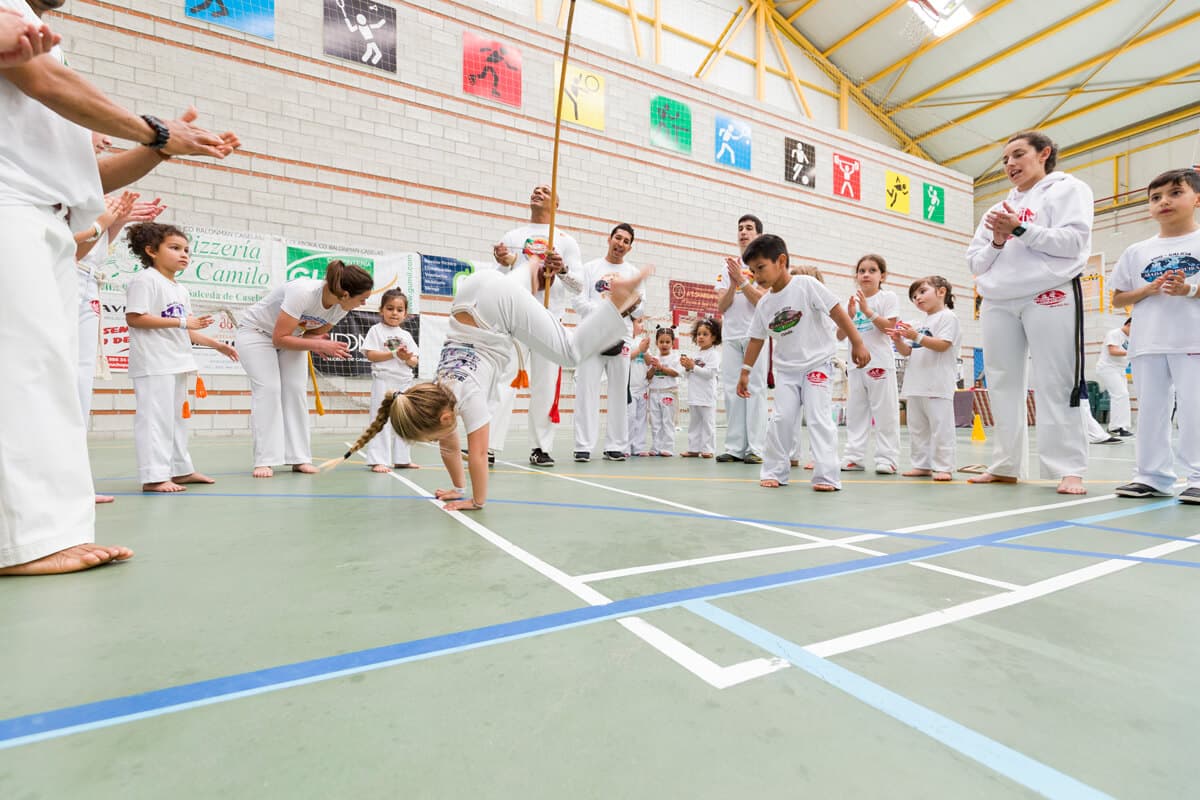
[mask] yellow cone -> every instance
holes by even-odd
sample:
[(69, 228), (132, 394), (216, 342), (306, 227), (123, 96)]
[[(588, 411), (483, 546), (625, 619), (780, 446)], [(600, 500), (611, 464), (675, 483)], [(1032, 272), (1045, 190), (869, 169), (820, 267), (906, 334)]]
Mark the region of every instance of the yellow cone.
[(986, 436), (981, 417), (978, 413), (974, 415), (971, 436), (971, 442), (986, 442)]

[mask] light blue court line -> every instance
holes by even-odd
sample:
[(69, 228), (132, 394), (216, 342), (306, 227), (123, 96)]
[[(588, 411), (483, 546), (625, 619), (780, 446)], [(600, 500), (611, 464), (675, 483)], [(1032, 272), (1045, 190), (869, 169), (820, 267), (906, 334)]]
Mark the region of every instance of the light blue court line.
[(685, 608), (745, 640), (780, 658), (904, 724), (1005, 777), (1045, 797), (1078, 800), (1111, 798), (1102, 792), (908, 699), (828, 660), (808, 653), (804, 648), (705, 601), (693, 601), (684, 604)]
[[(1092, 551), (1068, 548), (997, 542), (987, 546), (1002, 549), (1014, 549), (1029, 552), (1035, 552), (1093, 558), (1104, 560), (1115, 560), (1196, 569), (1200, 569), (1200, 562), (1194, 562), (1183, 560), (1110, 553), (1101, 551)], [(1182, 539), (1178, 541), (1189, 541), (1195, 545), (1200, 545), (1200, 540), (1192, 540)]]
[[(1167, 534), (1154, 533), (1130, 529), (1091, 524), (1084, 524), (1076, 523), (1074, 527), (1126, 534), (1170, 541), (1197, 541), (1185, 536), (1175, 536)], [(1200, 518), (1197, 521), (1197, 533), (1200, 533)]]
[(903, 553), (870, 557), (619, 600), (604, 605), (579, 608), (391, 645), (305, 661), (126, 696), (0, 720), (0, 750), (189, 709), (441, 655), (473, 649), (573, 627), (678, 606), (688, 601), (733, 596), (891, 566), (965, 550), (991, 542), (1019, 538), (1065, 527), (1063, 522), (1048, 522), (917, 549)]

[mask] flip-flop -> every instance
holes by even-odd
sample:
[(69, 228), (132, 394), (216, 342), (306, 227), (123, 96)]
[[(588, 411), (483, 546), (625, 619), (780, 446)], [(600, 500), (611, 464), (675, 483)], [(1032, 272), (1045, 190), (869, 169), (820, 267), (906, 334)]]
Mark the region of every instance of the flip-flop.
[(972, 474), (981, 474), (987, 471), (987, 466), (982, 464), (970, 464), (959, 468), (957, 472)]

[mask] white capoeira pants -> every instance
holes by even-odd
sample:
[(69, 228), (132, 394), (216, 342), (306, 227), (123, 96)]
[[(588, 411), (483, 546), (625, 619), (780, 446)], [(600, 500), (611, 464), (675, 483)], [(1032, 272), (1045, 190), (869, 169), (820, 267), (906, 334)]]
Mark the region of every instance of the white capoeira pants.
[(916, 469), (953, 473), (955, 466), (955, 454), (956, 436), (953, 400), (949, 398), (919, 397), (907, 397), (906, 402), (906, 414), (909, 433), (911, 466)]
[[(364, 457), (369, 465), (395, 465), (411, 463), (411, 447), (407, 441), (396, 434), (392, 425), (386, 424), (380, 432), (364, 447)], [(375, 418), (387, 392), (402, 392), (411, 386), (413, 382), (411, 378), (407, 380), (374, 376), (372, 380), (371, 395), (371, 419)]]
[(528, 424), (530, 447), (540, 449), (547, 453), (551, 452), (558, 423), (551, 422), (550, 415), (555, 399), (555, 391), (559, 376), (559, 365), (545, 356), (526, 347), (525, 353), (529, 382)]
[(98, 342), (101, 314), (98, 285), (93, 273), (88, 269), (81, 267), (77, 270), (79, 292), (78, 311), (78, 347), (77, 378), (79, 398), (85, 427), (89, 426), (93, 397), (93, 388), (98, 356)]
[(1109, 434), (1091, 414), (1089, 403), (1081, 402), (1080, 407), (1080, 414), (1083, 421), (1086, 439), (1089, 443), (1094, 444), (1105, 442), (1110, 438)]
[(864, 463), (869, 436), (873, 425), (875, 434), (874, 464), (896, 468), (899, 454), (899, 403), (895, 369), (869, 365), (865, 368), (850, 369), (848, 373), (848, 393), (846, 411), (847, 440), (843, 457), (846, 462)]
[(1080, 413), (1069, 405), (1075, 381), (1075, 300), (1069, 281), (1056, 289), (1018, 300), (982, 301), (981, 324), (989, 398), (995, 420), (993, 457), (988, 471), (995, 475), (1023, 478), (1028, 439), (1026, 400), (1028, 387), (1027, 363), (1031, 358), (1036, 407), (1036, 425), (1041, 478), (1058, 479), (1067, 476), (1084, 476), (1087, 470), (1087, 442)]
[(649, 393), (647, 387), (630, 387), (631, 402), (627, 406), (627, 414), (629, 437), (629, 453), (634, 454), (648, 451), (647, 436), (648, 435)]
[(677, 409), (677, 400), (673, 390), (658, 390), (650, 389), (649, 396), (650, 423), (652, 443), (652, 451), (659, 453), (674, 453), (675, 440)]
[[(1200, 487), (1200, 354), (1159, 354), (1138, 356), (1132, 359), (1134, 385), (1139, 399), (1139, 425), (1135, 451), (1136, 463), (1134, 482), (1144, 483), (1162, 492), (1170, 491), (1177, 477), (1175, 466), (1176, 455), (1187, 471), (1186, 480), (1188, 487)], [(1178, 454), (1173, 453), (1171, 444), (1172, 412), (1176, 397), (1175, 420), (1179, 429)]]
[(725, 402), (727, 425), (724, 448), (724, 452), (742, 459), (750, 453), (762, 455), (764, 451), (768, 416), (767, 407), (767, 348), (765, 344), (750, 374), (748, 388), (751, 398), (740, 398), (736, 392), (749, 339), (724, 339), (722, 346), (720, 378)]
[[(50, 210), (26, 206), (0, 206), (0, 235), (7, 267), (0, 270), (0, 418), (0, 551), (0, 567), (26, 563), (75, 545), (94, 542), (95, 502), (76, 376), (78, 356), (78, 285), (74, 240), (67, 224)], [(31, 286), (42, 294), (38, 302), (30, 302)]]
[(236, 336), (236, 346), (240, 361), (250, 381), (251, 389), (251, 408), (250, 421), (253, 438), (254, 466), (267, 466), (305, 464), (312, 462), (307, 391), (308, 374), (308, 351), (276, 349), (269, 335), (255, 329), (239, 325)]
[(607, 377), (607, 427), (604, 452), (625, 452), (629, 445), (628, 421), (625, 406), (630, 367), (629, 350), (626, 345), (621, 354), (616, 356), (595, 355), (585, 360), (575, 370), (574, 434), (576, 451), (594, 452), (599, 437), (601, 376)]
[(189, 373), (136, 377), (132, 379), (136, 403), (134, 434), (139, 480), (143, 484), (159, 483), (175, 477), (190, 475), (194, 470), (188, 449), (188, 430), (186, 421), (182, 417), (182, 410), (186, 399)]
[(713, 453), (715, 446), (715, 406), (689, 405), (688, 451), (696, 453)]
[(1097, 378), (1101, 388), (1109, 394), (1109, 415), (1107, 426), (1110, 431), (1120, 429), (1131, 430), (1132, 423), (1130, 398), (1128, 382), (1123, 371), (1110, 367), (1097, 367)]
[[(614, 304), (603, 303), (571, 332), (566, 330), (558, 319), (537, 300), (520, 281), (510, 279), (503, 273), (488, 271), (473, 274), (462, 281), (450, 309), (451, 315), (465, 310), (484, 329), (511, 336), (531, 354), (526, 363), (531, 385), (530, 428), (534, 430), (535, 402), (544, 403), (543, 417), (548, 436), (542, 449), (547, 451), (552, 441), (553, 429), (547, 418), (552, 405), (558, 366), (575, 367), (588, 357), (599, 352), (624, 335), (624, 323)], [(535, 376), (540, 376), (541, 387), (549, 377), (549, 391), (535, 389)]]
[(760, 475), (761, 480), (775, 480), (786, 486), (790, 477), (790, 463), (797, 433), (796, 421), (802, 411), (808, 431), (814, 466), (812, 484), (826, 484), (841, 488), (840, 468), (837, 445), (837, 428), (832, 419), (832, 364), (827, 363), (810, 370), (798, 380), (777, 373), (773, 412), (767, 434), (767, 443)]

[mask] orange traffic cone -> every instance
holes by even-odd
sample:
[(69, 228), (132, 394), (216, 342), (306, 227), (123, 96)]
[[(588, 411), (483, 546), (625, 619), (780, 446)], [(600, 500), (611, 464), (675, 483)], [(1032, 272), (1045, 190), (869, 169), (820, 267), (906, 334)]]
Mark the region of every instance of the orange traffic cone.
[(971, 436), (970, 438), (972, 442), (986, 442), (986, 436), (982, 422), (982, 417), (978, 414), (974, 414)]

